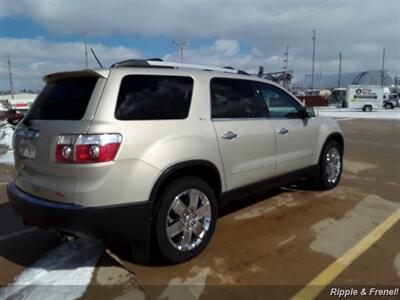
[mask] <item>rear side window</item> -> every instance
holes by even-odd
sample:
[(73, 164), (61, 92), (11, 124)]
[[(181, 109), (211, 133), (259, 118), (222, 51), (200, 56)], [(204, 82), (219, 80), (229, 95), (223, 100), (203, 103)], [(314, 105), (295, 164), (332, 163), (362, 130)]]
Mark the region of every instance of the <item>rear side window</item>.
[(27, 116), (31, 119), (52, 120), (81, 120), (85, 113), (88, 103), (98, 79), (97, 77), (77, 77), (58, 80), (47, 84), (35, 101)]
[(243, 80), (223, 78), (213, 78), (211, 81), (211, 98), (212, 104), (211, 108), (212, 112), (212, 118), (254, 118), (263, 116), (259, 101), (249, 81)]
[(173, 76), (139, 75), (130, 75), (123, 78), (119, 92), (115, 114), (116, 119), (121, 120), (151, 120), (174, 119), (184, 119), (188, 116), (193, 88), (193, 79), (189, 77)]

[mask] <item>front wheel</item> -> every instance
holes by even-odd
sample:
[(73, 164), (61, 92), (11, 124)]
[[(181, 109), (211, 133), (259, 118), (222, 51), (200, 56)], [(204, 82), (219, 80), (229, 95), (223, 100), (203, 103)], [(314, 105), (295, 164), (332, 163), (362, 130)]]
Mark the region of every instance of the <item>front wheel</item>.
[(160, 253), (169, 261), (173, 263), (177, 263), (185, 261), (199, 255), (207, 245), (211, 238), (215, 228), (217, 217), (217, 203), (215, 194), (211, 187), (204, 181), (195, 177), (183, 177), (174, 181), (165, 187), (159, 202), (159, 207), (156, 213), (155, 230), (156, 238)]
[(314, 175), (313, 181), (316, 188), (320, 190), (328, 190), (333, 188), (337, 186), (340, 180), (343, 166), (343, 150), (340, 146), (336, 141), (328, 141), (324, 147), (321, 153), (320, 160)]

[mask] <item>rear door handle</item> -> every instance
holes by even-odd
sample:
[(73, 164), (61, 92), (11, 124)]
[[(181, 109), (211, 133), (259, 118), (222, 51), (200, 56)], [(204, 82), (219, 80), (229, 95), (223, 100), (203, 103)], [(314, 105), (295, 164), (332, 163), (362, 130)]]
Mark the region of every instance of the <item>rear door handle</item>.
[(233, 139), (237, 137), (237, 134), (231, 131), (229, 131), (223, 134), (222, 135), (221, 137), (224, 139)]
[(279, 129), (278, 133), (284, 135), (288, 133), (289, 131), (289, 130), (283, 127), (280, 129)]

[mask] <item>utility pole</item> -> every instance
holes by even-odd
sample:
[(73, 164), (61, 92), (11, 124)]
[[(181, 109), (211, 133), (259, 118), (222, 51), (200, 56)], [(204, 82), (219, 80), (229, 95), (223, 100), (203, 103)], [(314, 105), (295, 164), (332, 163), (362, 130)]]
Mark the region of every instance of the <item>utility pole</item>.
[(321, 85), (322, 71), (321, 64), (319, 64), (319, 69), (318, 84), (318, 89), (321, 89)]
[(382, 63), (381, 79), (381, 84), (383, 87), (384, 83), (384, 71), (385, 55), (385, 48), (383, 48)]
[(313, 36), (312, 38), (313, 44), (312, 61), (312, 66), (311, 83), (311, 90), (313, 90), (314, 86), (314, 75), (315, 59), (315, 51), (316, 35), (316, 31), (314, 28), (313, 32)]
[(8, 67), (9, 83), (10, 89), (11, 99), (14, 99), (14, 87), (12, 77), (12, 72), (10, 56), (7, 52)]
[(289, 45), (287, 45), (286, 48), (286, 52), (284, 52), (284, 58), (283, 63), (284, 61), (284, 66), (283, 68), (285, 72), (285, 74), (287, 73), (288, 69), (288, 65), (289, 49)]
[(339, 67), (338, 82), (338, 86), (340, 89), (341, 85), (341, 80), (342, 64), (342, 52), (339, 52)]
[(283, 58), (284, 67), (283, 65), (284, 75), (283, 85), (285, 88), (289, 88), (289, 81), (290, 83), (288, 76), (288, 68), (289, 50), (289, 45), (287, 45), (286, 48), (286, 52), (284, 52), (284, 60)]
[(174, 46), (175, 45), (179, 48), (180, 52), (180, 63), (183, 63), (183, 53), (184, 49), (188, 46), (188, 41), (184, 41), (184, 40), (182, 41), (173, 41)]
[(87, 32), (85, 29), (84, 34), (84, 43), (85, 59), (85, 64), (87, 70), (88, 68), (88, 53), (87, 38)]

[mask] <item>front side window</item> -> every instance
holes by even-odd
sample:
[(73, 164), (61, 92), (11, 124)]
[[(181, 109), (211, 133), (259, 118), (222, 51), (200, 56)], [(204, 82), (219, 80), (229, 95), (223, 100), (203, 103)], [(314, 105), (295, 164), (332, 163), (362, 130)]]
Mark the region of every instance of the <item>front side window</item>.
[(271, 117), (278, 118), (286, 117), (290, 118), (294, 118), (298, 116), (298, 112), (303, 109), (302, 105), (286, 92), (279, 88), (269, 84), (257, 83), (257, 87), (267, 106), (269, 110)]
[(154, 120), (177, 119), (184, 119), (188, 116), (193, 88), (193, 79), (189, 77), (175, 76), (143, 75), (130, 75), (123, 78), (120, 89), (115, 112), (116, 119), (121, 120)]
[(255, 118), (264, 116), (258, 99), (249, 81), (236, 79), (222, 78), (213, 78), (211, 81), (211, 99), (212, 103), (211, 108), (212, 118)]

